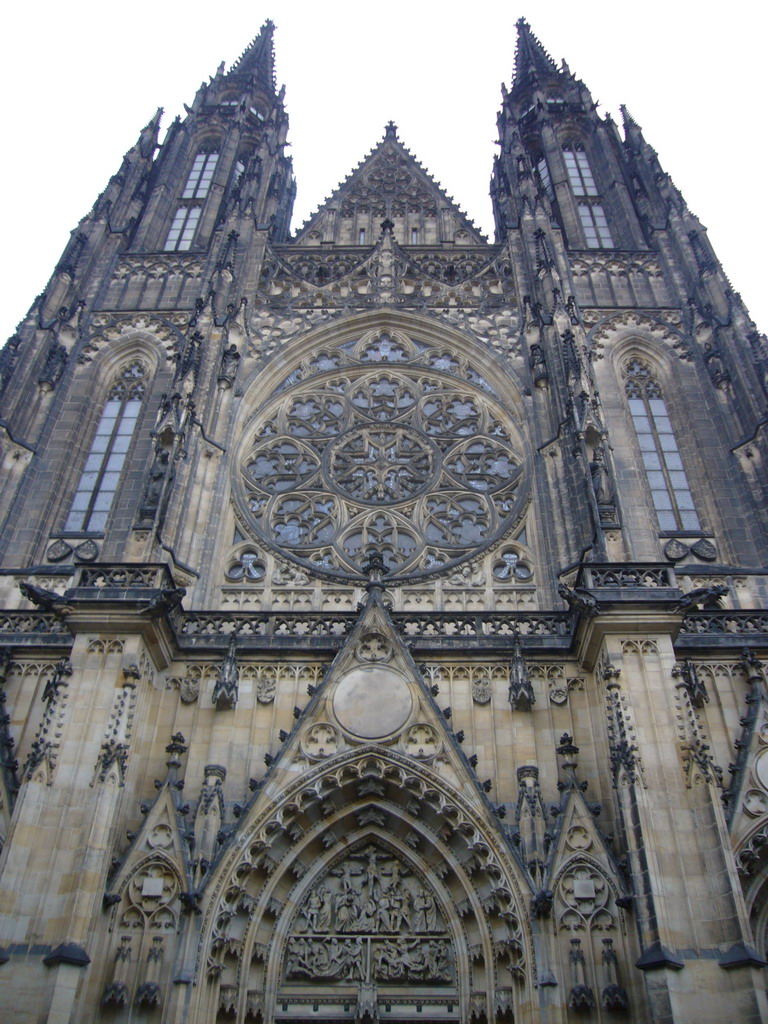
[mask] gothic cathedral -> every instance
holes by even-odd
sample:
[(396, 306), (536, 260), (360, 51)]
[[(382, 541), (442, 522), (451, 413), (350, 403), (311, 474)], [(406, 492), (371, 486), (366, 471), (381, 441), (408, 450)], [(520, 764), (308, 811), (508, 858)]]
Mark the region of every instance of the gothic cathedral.
[(302, 1024), (308, 1022), (504, 1024), (766, 1022), (768, 914), (768, 345), (727, 280), (702, 228), (628, 111), (621, 131), (520, 21), (513, 82), (503, 93), (491, 187), (497, 235), (490, 243), (404, 146), (394, 125), (303, 226), (290, 230), (294, 191), (283, 94), (275, 86), (271, 22), (227, 72), (222, 66), (158, 144), (158, 111), (76, 230), (50, 281), (0, 358), (2, 490), (0, 494), (0, 1015), (6, 1024)]

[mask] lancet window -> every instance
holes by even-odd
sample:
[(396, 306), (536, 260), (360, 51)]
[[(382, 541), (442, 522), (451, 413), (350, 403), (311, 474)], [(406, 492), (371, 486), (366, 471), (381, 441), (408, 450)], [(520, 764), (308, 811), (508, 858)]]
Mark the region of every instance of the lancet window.
[(165, 251), (185, 251), (191, 248), (202, 211), (202, 202), (207, 197), (218, 160), (218, 151), (201, 150), (196, 155), (189, 173), (186, 184), (181, 196), (181, 202), (177, 207), (164, 246)]
[(555, 200), (555, 195), (550, 173), (545, 157), (541, 156), (537, 161), (536, 168), (540, 183), (551, 202)]
[(203, 199), (207, 196), (218, 159), (218, 152), (199, 152), (196, 156), (189, 174), (185, 188), (182, 194), (183, 199)]
[(574, 195), (579, 196), (597, 196), (598, 192), (592, 171), (586, 154), (582, 146), (567, 146), (562, 150), (569, 179)]
[(140, 411), (146, 384), (146, 368), (138, 361), (134, 361), (123, 369), (111, 387), (65, 523), (66, 532), (103, 532), (111, 509)]
[(599, 191), (586, 153), (583, 146), (577, 144), (563, 146), (563, 155), (569, 182), (573, 195), (583, 200), (576, 206), (585, 241), (587, 248), (613, 248), (614, 244), (603, 205), (598, 201)]
[(614, 244), (607, 221), (604, 209), (601, 204), (584, 204), (578, 206), (579, 215), (587, 246), (591, 248), (613, 248)]
[(661, 531), (700, 530), (700, 523), (660, 384), (654, 376), (649, 366), (640, 360), (632, 358), (624, 366), (625, 390), (644, 465)]
[(202, 210), (201, 206), (179, 206), (175, 212), (173, 221), (164, 245), (165, 251), (185, 251), (190, 249)]

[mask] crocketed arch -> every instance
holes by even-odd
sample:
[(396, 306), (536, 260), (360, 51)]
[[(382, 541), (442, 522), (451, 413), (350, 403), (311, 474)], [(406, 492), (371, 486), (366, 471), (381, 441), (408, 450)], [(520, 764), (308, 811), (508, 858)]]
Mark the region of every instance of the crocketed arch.
[[(258, 794), (231, 847), (209, 874), (198, 964), (200, 993), (192, 1021), (214, 1020), (221, 1006), (240, 1020), (273, 1018), (275, 1004), (292, 1004), (290, 1015), (302, 1016), (299, 1006), (325, 1001), (347, 1006), (351, 1012), (327, 1011), (342, 1018), (352, 1016), (365, 984), (379, 984), (388, 1002), (413, 1003), (413, 987), (422, 978), (421, 1000), (443, 1006), (431, 1012), (447, 1019), (492, 1018), (496, 1004), (511, 1009), (523, 1019), (533, 1012), (535, 967), (524, 907), (522, 872), (481, 800), (475, 805), (431, 769), (404, 756), (373, 745), (328, 761), (291, 783), (289, 775), (274, 787), (274, 801)], [(432, 893), (438, 907), (433, 923), (402, 925), (396, 934), (402, 950), (413, 953), (406, 965), (382, 967), (387, 935), (363, 925), (344, 930), (337, 916), (330, 924), (339, 934), (324, 930), (314, 937), (319, 949), (336, 941), (335, 955), (349, 955), (359, 937), (370, 948), (362, 969), (334, 980), (321, 953), (316, 978), (293, 975), (285, 956), (301, 957), (303, 946), (290, 940), (306, 936), (306, 916), (298, 919), (314, 889), (325, 880), (341, 893), (345, 859), (360, 857), (361, 868), (370, 855), (385, 867), (387, 888), (397, 862), (396, 877), (407, 879), (408, 914), (416, 917), (415, 895), (422, 890)], [(361, 899), (379, 895), (360, 879)], [(337, 990), (335, 999), (324, 998), (332, 981)]]
[(743, 889), (756, 949), (763, 958), (768, 951), (768, 821), (762, 817), (740, 842), (735, 852), (735, 859)]
[(314, 354), (332, 350), (349, 343), (369, 340), (382, 331), (395, 336), (399, 334), (421, 343), (429, 349), (440, 349), (454, 354), (465, 362), (497, 393), (503, 395), (517, 421), (523, 423), (526, 413), (523, 398), (524, 384), (510, 364), (510, 360), (497, 357), (491, 348), (480, 343), (469, 334), (451, 325), (409, 312), (390, 309), (354, 314), (310, 330), (287, 343), (282, 343), (278, 352), (259, 363), (244, 384), (239, 422), (240, 428), (261, 402), (278, 388), (287, 374), (302, 373)]

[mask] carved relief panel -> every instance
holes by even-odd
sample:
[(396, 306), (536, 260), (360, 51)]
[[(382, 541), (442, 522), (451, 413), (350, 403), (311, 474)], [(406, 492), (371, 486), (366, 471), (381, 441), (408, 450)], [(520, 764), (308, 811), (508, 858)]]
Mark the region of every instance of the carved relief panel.
[(292, 986), (310, 983), (374, 983), (383, 988), (405, 984), (455, 987), (455, 957), (451, 938), (431, 886), (395, 854), (378, 843), (366, 843), (336, 862), (306, 895), (293, 920), (286, 945), (282, 973), (283, 984)]

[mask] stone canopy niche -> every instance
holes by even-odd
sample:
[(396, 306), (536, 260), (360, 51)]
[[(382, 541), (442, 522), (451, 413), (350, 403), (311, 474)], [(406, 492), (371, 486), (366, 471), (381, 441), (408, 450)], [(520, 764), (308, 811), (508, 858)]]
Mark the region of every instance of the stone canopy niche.
[(376, 987), (380, 1002), (408, 995), (440, 996), (442, 1001), (456, 998), (456, 960), (453, 941), (431, 886), (412, 866), (378, 842), (362, 842), (330, 867), (309, 890), (293, 918), (286, 942), (282, 968), (282, 985), (285, 998), (301, 989), (322, 984), (325, 995), (331, 994), (327, 986), (336, 986), (340, 1000), (347, 989), (353, 1002), (360, 987)]

